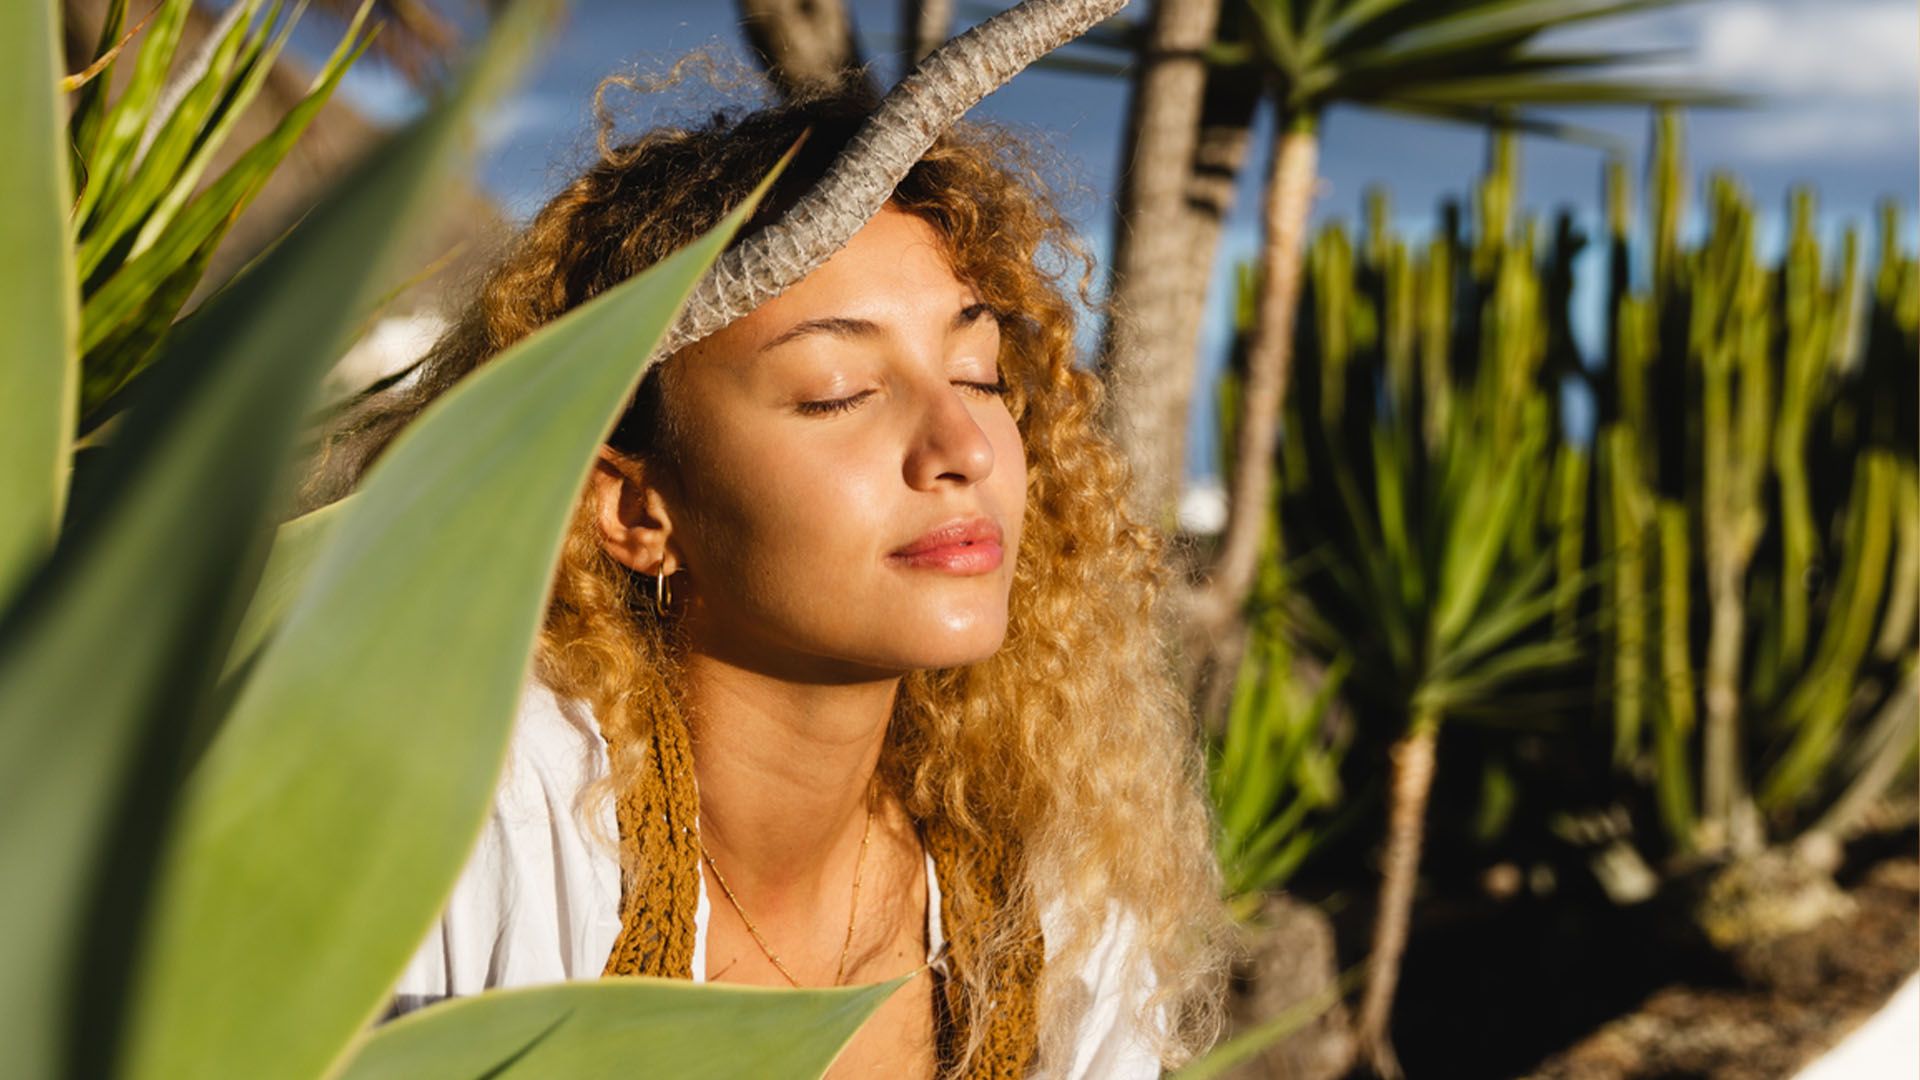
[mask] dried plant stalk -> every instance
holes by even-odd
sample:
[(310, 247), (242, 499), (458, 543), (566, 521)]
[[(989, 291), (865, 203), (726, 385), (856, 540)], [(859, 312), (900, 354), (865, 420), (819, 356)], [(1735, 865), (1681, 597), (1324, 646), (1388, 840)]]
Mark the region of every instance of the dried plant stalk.
[(1039, 57), (1072, 40), (1125, 5), (1125, 0), (1028, 0), (970, 29), (931, 54), (890, 92), (813, 189), (779, 220), (722, 257), (698, 287), (657, 354), (664, 356), (713, 333), (772, 298), (830, 258), (879, 211), (899, 181), (948, 127), (970, 108)]

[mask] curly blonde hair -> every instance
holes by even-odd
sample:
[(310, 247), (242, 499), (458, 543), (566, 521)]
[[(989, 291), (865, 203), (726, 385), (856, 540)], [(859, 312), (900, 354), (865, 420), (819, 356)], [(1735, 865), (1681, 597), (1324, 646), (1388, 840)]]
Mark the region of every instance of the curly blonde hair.
[[(1134, 920), (1132, 971), (1151, 972), (1155, 989), (1137, 1020), (1168, 1066), (1180, 1064), (1218, 1035), (1227, 929), (1214, 860), (1199, 741), (1175, 682), (1157, 600), (1170, 573), (1161, 536), (1126, 514), (1127, 466), (1098, 423), (1104, 386), (1074, 362), (1076, 311), (1066, 278), (1077, 260), (1082, 297), (1093, 266), (1017, 139), (994, 127), (967, 123), (943, 136), (897, 187), (892, 203), (934, 226), (958, 275), (1004, 318), (1001, 368), (1029, 463), (1026, 511), (1003, 645), (993, 657), (964, 667), (906, 674), (881, 756), (881, 778), (917, 820), (942, 819), (966, 836), (1014, 838), (1026, 868), (1014, 900), (1048, 910), (1053, 934), (1038, 994), (1039, 1064), (1052, 1072), (1071, 1059), (1071, 1034), (1088, 1005), (1075, 975), (1117, 906)], [(676, 250), (716, 223), (806, 130), (809, 138), (742, 237), (771, 220), (813, 183), (870, 110), (871, 102), (843, 96), (714, 116), (703, 125), (658, 129), (616, 147), (602, 135), (599, 160), (546, 203), (406, 387), (345, 421), (308, 486), (308, 503), (345, 492), (405, 423), (459, 379), (521, 338)], [(675, 624), (648, 611), (652, 586), (605, 551), (590, 499), (582, 499), (570, 525), (535, 658), (537, 676), (560, 694), (587, 700), (615, 745), (642, 747), (654, 724), (679, 718)], [(675, 415), (672, 358), (647, 374), (607, 445), (638, 466), (673, 452), (685, 419)], [(958, 976), (976, 991), (1019, 943), (1016, 920), (988, 928), (983, 949)], [(620, 785), (639, 763), (613, 761), (612, 785)], [(992, 1009), (987, 992), (969, 992), (970, 1009)], [(964, 1071), (978, 1046), (962, 1047), (956, 1073)]]

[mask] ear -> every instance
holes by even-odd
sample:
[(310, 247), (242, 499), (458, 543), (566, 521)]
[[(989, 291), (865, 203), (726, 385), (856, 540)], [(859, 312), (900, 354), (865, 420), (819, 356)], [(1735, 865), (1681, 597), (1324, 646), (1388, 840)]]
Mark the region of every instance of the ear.
[(672, 521), (663, 488), (664, 476), (647, 476), (649, 470), (638, 462), (602, 444), (592, 468), (586, 497), (591, 502), (604, 547), (614, 559), (640, 573), (652, 575), (663, 570), (670, 576), (680, 565), (671, 541)]

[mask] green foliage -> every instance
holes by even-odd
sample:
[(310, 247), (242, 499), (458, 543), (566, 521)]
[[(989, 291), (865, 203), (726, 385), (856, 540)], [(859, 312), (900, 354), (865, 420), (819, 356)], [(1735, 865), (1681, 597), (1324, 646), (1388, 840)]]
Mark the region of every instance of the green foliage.
[(0, 157), (0, 189), (7, 205), (0, 208), (0, 248), (10, 256), (0, 297), (0, 417), (0, 547), (0, 601), (9, 595), (26, 570), (51, 549), (65, 505), (65, 475), (72, 439), (70, 422), (78, 381), (74, 342), (78, 323), (71, 251), (61, 222), (70, 198), (56, 90), (60, 49), (57, 11), (46, 3), (13, 3), (0, 9), (0, 81), (7, 106), (0, 110), (0, 140), (10, 151)]
[[(494, 789), (567, 514), (591, 460), (681, 302), (753, 206), (751, 200), (702, 241), (529, 337), (436, 403), (391, 449), (354, 499), (284, 526), (279, 551), (268, 557), (304, 419), (323, 375), (378, 296), (388, 259), (467, 144), (467, 118), (517, 71), (555, 13), (552, 2), (511, 7), (456, 93), (380, 148), (263, 259), (158, 338), (148, 370), (126, 397), (114, 435), (71, 480), (71, 505), (51, 552), (9, 550), (0, 577), (24, 582), (0, 609), (0, 788), (9, 792), (0, 850), (9, 881), (0, 912), (0, 1074), (219, 1076), (415, 1075), (423, 1056), (467, 1076), (553, 1068), (570, 1075), (625, 1075), (635, 1061), (704, 1060), (723, 1075), (817, 1075), (892, 986), (784, 995), (624, 980), (491, 997), (424, 1013), (367, 1037), (363, 1029), (447, 896)], [(0, 234), (33, 237), (64, 218), (62, 201), (42, 197), (0, 205)], [(24, 190), (60, 194), (61, 148), (45, 137), (22, 143), (19, 176), (54, 179)], [(47, 430), (66, 429), (68, 404), (55, 387), (0, 407)], [(75, 369), (72, 336), (55, 330), (17, 340), (22, 359)], [(148, 156), (94, 157), (94, 180), (132, 192)], [(10, 47), (51, 82), (44, 21)], [(136, 132), (110, 111), (97, 124), (102, 142)], [(125, 218), (103, 194), (86, 211), (102, 223)], [(68, 470), (57, 469), (53, 506), (67, 496)]]
[(1243, 918), (1251, 914), (1260, 894), (1281, 887), (1330, 830), (1321, 820), (1343, 801), (1339, 772), (1345, 741), (1329, 727), (1329, 706), (1347, 676), (1347, 662), (1336, 662), (1316, 689), (1305, 687), (1292, 670), (1284, 633), (1275, 628), (1253, 638), (1263, 654), (1247, 658), (1238, 673), (1225, 731), (1211, 751), (1209, 777), (1221, 833), (1217, 845), (1227, 893)]
[[(1910, 510), (1920, 499), (1913, 420), (1920, 271), (1899, 246), (1897, 216), (1889, 205), (1882, 218), (1879, 269), (1863, 289), (1857, 232), (1848, 228), (1835, 259), (1821, 249), (1811, 191), (1791, 196), (1789, 242), (1778, 264), (1762, 264), (1754, 249), (1754, 209), (1732, 179), (1715, 176), (1707, 187), (1705, 235), (1691, 250), (1682, 246), (1684, 175), (1677, 116), (1661, 117), (1649, 185), (1650, 287), (1627, 289), (1632, 259), (1624, 211), (1614, 216), (1613, 348), (1599, 380), (1604, 468), (1600, 479), (1613, 618), (1606, 620), (1615, 694), (1610, 706), (1618, 761), (1630, 767), (1649, 754), (1662, 825), (1674, 850), (1739, 853), (1792, 837), (1867, 772), (1856, 746), (1884, 708), (1910, 713), (1897, 688), (1914, 664), (1914, 592), (1920, 588), (1920, 527)], [(1884, 753), (1903, 754), (1915, 737), (1910, 716)], [(1615, 173), (1613, 202), (1625, 207), (1624, 178)]]
[[(1590, 700), (1608, 727), (1615, 772), (1606, 798), (1645, 799), (1670, 852), (1735, 852), (1792, 840), (1811, 829), (1844, 836), (1918, 750), (1914, 624), (1920, 597), (1920, 478), (1913, 411), (1920, 344), (1920, 265), (1899, 247), (1899, 214), (1883, 210), (1877, 265), (1862, 269), (1858, 233), (1847, 229), (1836, 253), (1822, 251), (1811, 192), (1792, 195), (1788, 244), (1777, 264), (1758, 260), (1751, 202), (1724, 176), (1707, 186), (1707, 229), (1696, 245), (1683, 244), (1685, 177), (1676, 115), (1658, 116), (1643, 251), (1635, 251), (1623, 171), (1609, 166), (1610, 317), (1605, 352), (1591, 368), (1580, 360), (1567, 324), (1572, 258), (1584, 241), (1565, 224), (1543, 253), (1536, 223), (1511, 224), (1515, 164), (1510, 139), (1497, 139), (1470, 236), (1449, 218), (1417, 258), (1388, 229), (1384, 195), (1372, 195), (1362, 242), (1335, 224), (1315, 238), (1260, 585), (1252, 608), (1255, 632), (1227, 737), (1249, 746), (1247, 731), (1315, 729), (1326, 753), (1324, 706), (1287, 669), (1297, 655), (1351, 669), (1332, 706), (1354, 708), (1360, 738), (1388, 739), (1405, 724), (1464, 716), (1543, 733), (1549, 759), (1584, 753), (1575, 719)], [(1305, 792), (1215, 769), (1230, 880), (1244, 881), (1248, 837), (1279, 846), (1314, 843), (1316, 815), (1289, 809)], [(1557, 423), (1551, 397), (1568, 377), (1588, 384), (1600, 418), (1590, 446), (1576, 443)], [(1572, 762), (1518, 771), (1487, 762), (1520, 790), (1495, 784), (1507, 806), (1548, 775), (1592, 774)], [(1222, 385), (1223, 445), (1231, 445), (1238, 377)]]
[(491, 1076), (609, 1078), (643, 1075), (689, 1080), (818, 1075), (865, 1019), (911, 975), (887, 983), (844, 990), (798, 991), (712, 984), (695, 989), (681, 981), (627, 977), (484, 993), (416, 1012), (376, 1030), (347, 1066), (341, 1080), (466, 1080)]
[(1566, 511), (1554, 490), (1582, 474), (1584, 453), (1555, 440), (1552, 373), (1545, 367), (1549, 331), (1535, 259), (1537, 226), (1510, 224), (1513, 165), (1504, 136), (1482, 190), (1480, 230), (1470, 242), (1443, 231), (1417, 256), (1387, 230), (1384, 197), (1375, 195), (1370, 234), (1358, 249), (1338, 224), (1320, 234), (1309, 253), (1309, 294), (1296, 387), (1287, 409), (1279, 465), (1279, 534), (1302, 563), (1292, 615), (1309, 647), (1327, 660), (1349, 654), (1365, 678), (1351, 681), (1350, 699), (1372, 722), (1433, 723), (1450, 716), (1497, 720), (1540, 711), (1513, 698), (1516, 689), (1542, 683), (1580, 654), (1566, 615), (1586, 577), (1553, 542)]
[[(78, 191), (70, 222), (82, 307), (79, 417), (83, 431), (98, 422), (101, 405), (151, 362), (161, 339), (195, 290), (227, 230), (254, 198), (373, 37), (363, 29), (372, 0), (365, 1), (305, 95), (267, 134), (209, 182), (208, 169), (270, 74), (305, 4), (282, 16), (282, 1), (235, 0), (197, 56), (181, 57), (181, 35), (192, 0), (164, 0), (131, 46), (134, 70), (120, 96), (108, 105), (105, 90), (123, 56), (114, 58), (79, 93), (68, 125)], [(113, 0), (96, 55), (105, 56), (116, 41), (127, 0)]]
[(1614, 50), (1595, 53), (1540, 52), (1533, 46), (1546, 30), (1651, 9), (1675, 7), (1683, 0), (1244, 0), (1236, 9), (1245, 21), (1244, 46), (1222, 50), (1216, 62), (1256, 64), (1262, 68), (1276, 102), (1286, 115), (1315, 115), (1337, 100), (1432, 117), (1509, 126), (1562, 136), (1592, 139), (1592, 135), (1527, 112), (1528, 107), (1720, 100), (1689, 86), (1660, 86), (1591, 77), (1660, 54)]

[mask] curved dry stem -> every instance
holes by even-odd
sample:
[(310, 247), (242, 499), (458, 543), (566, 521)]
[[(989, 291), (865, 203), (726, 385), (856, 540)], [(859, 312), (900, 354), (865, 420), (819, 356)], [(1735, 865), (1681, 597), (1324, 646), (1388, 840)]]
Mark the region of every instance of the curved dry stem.
[(830, 258), (881, 208), (899, 181), (951, 123), (1033, 61), (1080, 35), (1124, 6), (1125, 0), (1029, 0), (980, 24), (935, 51), (889, 93), (814, 188), (777, 221), (723, 256), (703, 280), (660, 347), (662, 357), (713, 333), (766, 302)]

